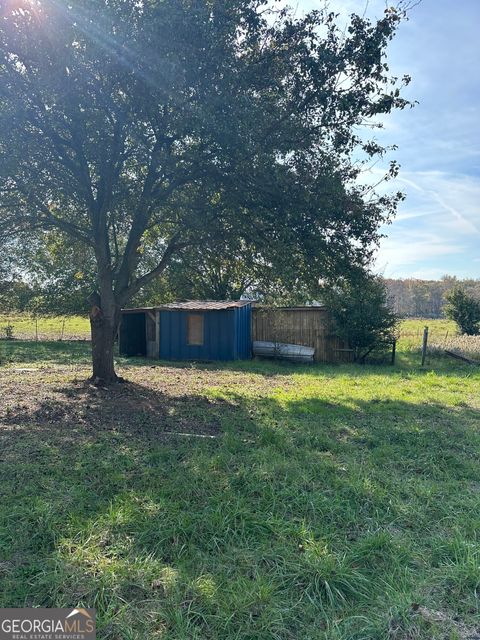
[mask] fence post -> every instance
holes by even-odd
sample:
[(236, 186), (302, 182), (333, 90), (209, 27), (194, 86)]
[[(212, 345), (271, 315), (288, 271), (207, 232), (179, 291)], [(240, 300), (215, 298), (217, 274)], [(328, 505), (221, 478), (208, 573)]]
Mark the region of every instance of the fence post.
[(428, 332), (429, 330), (427, 325), (426, 327), (425, 325), (423, 334), (422, 353), (422, 357), (421, 366), (424, 366), (426, 357), (427, 350), (428, 336)]
[(392, 349), (391, 363), (392, 367), (395, 363), (396, 351), (396, 341), (395, 339), (393, 340)]

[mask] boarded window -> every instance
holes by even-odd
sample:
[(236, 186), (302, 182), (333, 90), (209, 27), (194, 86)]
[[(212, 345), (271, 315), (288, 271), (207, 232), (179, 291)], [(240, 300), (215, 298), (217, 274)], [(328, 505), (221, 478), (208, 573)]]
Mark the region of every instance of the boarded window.
[(204, 344), (204, 316), (200, 314), (189, 314), (187, 318), (187, 345), (197, 345), (199, 346)]

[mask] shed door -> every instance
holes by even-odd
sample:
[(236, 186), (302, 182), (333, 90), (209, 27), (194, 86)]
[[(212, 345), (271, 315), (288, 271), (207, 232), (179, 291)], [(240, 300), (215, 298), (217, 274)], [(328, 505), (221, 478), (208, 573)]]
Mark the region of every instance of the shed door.
[(146, 351), (147, 357), (152, 358), (159, 358), (158, 330), (158, 319), (157, 314), (148, 311), (145, 315), (146, 329)]

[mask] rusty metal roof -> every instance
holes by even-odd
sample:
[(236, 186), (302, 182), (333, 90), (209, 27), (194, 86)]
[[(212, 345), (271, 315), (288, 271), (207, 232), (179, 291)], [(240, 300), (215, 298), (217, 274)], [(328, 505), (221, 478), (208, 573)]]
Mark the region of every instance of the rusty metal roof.
[(251, 300), (225, 301), (193, 300), (191, 301), (175, 302), (153, 307), (147, 307), (123, 309), (122, 312), (136, 312), (160, 310), (185, 310), (200, 311), (221, 310), (246, 306), (251, 304)]
[(241, 307), (251, 304), (251, 301), (247, 300), (231, 301), (202, 301), (192, 300), (194, 301), (177, 302), (165, 304), (156, 308), (166, 310), (220, 310)]

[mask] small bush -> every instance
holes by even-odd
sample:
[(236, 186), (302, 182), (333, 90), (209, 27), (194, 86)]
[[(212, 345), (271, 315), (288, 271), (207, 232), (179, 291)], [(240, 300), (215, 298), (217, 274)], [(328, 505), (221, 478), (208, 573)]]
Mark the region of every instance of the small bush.
[(386, 287), (382, 279), (367, 273), (351, 281), (343, 281), (324, 293), (324, 300), (332, 315), (338, 335), (345, 340), (353, 351), (355, 361), (363, 361), (374, 349), (386, 344), (390, 344), (396, 339), (398, 332), (398, 319), (389, 304)]

